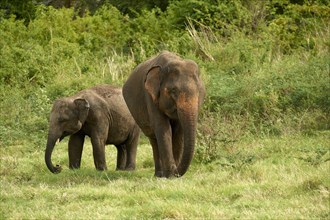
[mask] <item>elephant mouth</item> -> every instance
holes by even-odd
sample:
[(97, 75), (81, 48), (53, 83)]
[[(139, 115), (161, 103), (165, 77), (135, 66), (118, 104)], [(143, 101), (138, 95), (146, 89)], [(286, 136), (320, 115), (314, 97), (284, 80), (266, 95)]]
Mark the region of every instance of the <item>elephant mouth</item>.
[(70, 133), (65, 131), (64, 133), (63, 131), (63, 133), (59, 139), (59, 143), (60, 142), (67, 136), (71, 134)]
[(164, 113), (170, 118), (173, 119), (178, 119), (177, 108), (173, 107), (175, 108), (170, 109)]

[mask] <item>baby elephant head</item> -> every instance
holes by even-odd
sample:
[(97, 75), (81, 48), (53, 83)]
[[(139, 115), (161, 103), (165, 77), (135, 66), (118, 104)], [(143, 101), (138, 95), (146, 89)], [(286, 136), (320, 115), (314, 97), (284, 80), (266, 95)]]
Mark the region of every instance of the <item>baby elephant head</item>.
[(52, 173), (58, 173), (61, 171), (61, 167), (59, 165), (53, 166), (51, 159), (52, 152), (57, 141), (61, 141), (64, 137), (75, 133), (79, 131), (82, 127), (86, 120), (90, 107), (89, 103), (86, 99), (80, 98), (75, 99), (67, 98), (62, 98), (55, 101), (50, 116), (49, 129), (48, 133), (48, 137), (45, 155), (45, 161), (48, 168)]

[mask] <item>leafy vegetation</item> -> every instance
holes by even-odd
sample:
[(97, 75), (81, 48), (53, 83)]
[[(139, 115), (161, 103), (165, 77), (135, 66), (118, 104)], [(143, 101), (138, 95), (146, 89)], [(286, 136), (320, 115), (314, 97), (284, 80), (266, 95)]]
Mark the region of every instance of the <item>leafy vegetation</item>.
[[(318, 0), (287, 0), (265, 1), (252, 0), (216, 1), (185, 0), (181, 1), (139, 1), (139, 5), (133, 5), (128, 1), (103, 1), (89, 13), (77, 16), (74, 7), (48, 7), (37, 1), (29, 0), (23, 4), (19, 1), (2, 1), (0, 5), (0, 121), (0, 152), (1, 194), (1, 218), (56, 218), (60, 217), (93, 218), (258, 218), (329, 218), (329, 186), (330, 124), (330, 30), (329, 26), (330, 8), (328, 1)], [(196, 61), (200, 67), (207, 90), (207, 95), (200, 117), (198, 128), (198, 139), (194, 163), (184, 178), (167, 181), (152, 178), (153, 163), (148, 142), (143, 137), (139, 149), (137, 171), (133, 173), (115, 172), (111, 170), (103, 173), (94, 171), (90, 145), (85, 148), (83, 169), (76, 171), (64, 171), (59, 175), (51, 175), (44, 164), (43, 157), (51, 105), (56, 98), (73, 94), (82, 89), (101, 83), (122, 85), (133, 68), (148, 57), (164, 49), (171, 50)], [(54, 152), (54, 160), (59, 160), (61, 164), (68, 164), (65, 140)], [(115, 157), (113, 152), (107, 162), (114, 165)], [(88, 8), (89, 1), (75, 0)]]

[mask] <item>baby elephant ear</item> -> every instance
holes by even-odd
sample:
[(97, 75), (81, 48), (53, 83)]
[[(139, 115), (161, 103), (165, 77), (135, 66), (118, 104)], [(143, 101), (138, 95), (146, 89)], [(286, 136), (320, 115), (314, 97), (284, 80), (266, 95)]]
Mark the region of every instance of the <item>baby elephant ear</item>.
[(78, 114), (79, 120), (80, 122), (84, 123), (87, 117), (89, 110), (90, 106), (89, 102), (85, 99), (79, 98), (74, 100), (74, 104), (75, 104), (78, 110)]
[(82, 109), (90, 108), (89, 102), (85, 99), (81, 98), (77, 99), (75, 99), (74, 102), (78, 108), (79, 109), (84, 110)]
[(155, 66), (151, 68), (150, 68), (147, 74), (147, 76), (145, 82), (145, 88), (151, 97), (154, 103), (157, 103), (158, 101), (159, 94), (160, 90), (160, 66)]

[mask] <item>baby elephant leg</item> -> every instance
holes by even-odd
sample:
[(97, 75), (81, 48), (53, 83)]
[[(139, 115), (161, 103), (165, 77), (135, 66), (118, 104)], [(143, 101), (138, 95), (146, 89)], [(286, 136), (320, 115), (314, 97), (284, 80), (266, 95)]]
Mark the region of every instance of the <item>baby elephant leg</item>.
[(103, 170), (107, 170), (107, 168), (105, 156), (105, 141), (102, 140), (98, 138), (92, 138), (91, 140), (93, 148), (93, 152), (94, 162), (96, 169), (101, 171)]
[(116, 170), (125, 170), (127, 155), (127, 154), (126, 150), (125, 145), (116, 145), (117, 151), (117, 163)]
[(136, 128), (135, 132), (133, 132), (132, 136), (129, 138), (126, 144), (127, 154), (127, 159), (126, 163), (125, 170), (135, 170), (136, 166), (136, 161), (137, 147), (139, 139), (139, 132), (140, 132), (139, 128)]
[(75, 169), (80, 168), (82, 153), (84, 141), (84, 135), (77, 133), (72, 135), (71, 134), (68, 145), (69, 163), (69, 168), (71, 169)]

